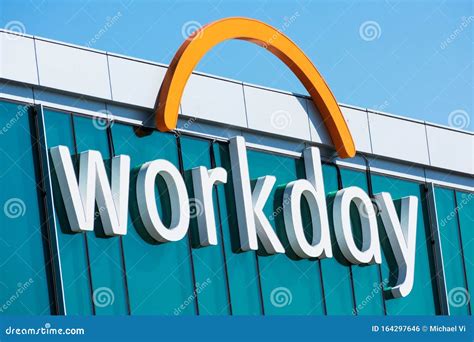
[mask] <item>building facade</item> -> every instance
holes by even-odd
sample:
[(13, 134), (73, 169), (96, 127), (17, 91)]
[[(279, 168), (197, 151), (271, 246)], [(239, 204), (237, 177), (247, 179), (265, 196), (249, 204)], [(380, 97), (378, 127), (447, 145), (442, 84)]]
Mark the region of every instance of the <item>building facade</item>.
[[(0, 185), (0, 200), (3, 210), (0, 214), (0, 314), (135, 315), (453, 315), (472, 315), (470, 289), (474, 288), (474, 170), (472, 133), (366, 109), (340, 104), (357, 149), (356, 158), (338, 159), (320, 115), (307, 97), (198, 73), (191, 75), (181, 102), (178, 129), (165, 133), (155, 130), (150, 120), (155, 100), (167, 66), (39, 38), (0, 31)], [(309, 146), (318, 146), (321, 152), (325, 192), (330, 213), (334, 192), (355, 185), (371, 195), (386, 191), (396, 200), (409, 195), (417, 198), (415, 272), (413, 287), (407, 296), (393, 299), (388, 293), (400, 271), (387, 238), (379, 228), (383, 255), (381, 264), (353, 265), (344, 259), (332, 233), (333, 258), (303, 259), (292, 252), (285, 234), (283, 190), (288, 183), (306, 177), (302, 151)], [(101, 208), (96, 208), (95, 231), (73, 233), (49, 149), (60, 145), (68, 147), (77, 173), (80, 153), (92, 150), (100, 152), (110, 177), (109, 161), (117, 155), (130, 156), (130, 198), (127, 235), (107, 237), (101, 228)], [(288, 251), (284, 254), (269, 255), (261, 246), (258, 251), (239, 251), (237, 205), (232, 181), (215, 186), (213, 194), (218, 245), (203, 247), (199, 245), (197, 220), (203, 209), (199, 201), (193, 201), (192, 169), (201, 166), (208, 168), (222, 167), (234, 177), (228, 140), (236, 136), (245, 137), (249, 176), (253, 186), (259, 177), (274, 175), (276, 182), (262, 211)], [(182, 173), (191, 201), (190, 224), (187, 237), (175, 242), (158, 243), (146, 233), (134, 193), (140, 166), (155, 159), (166, 159)], [(170, 225), (172, 199), (158, 180), (156, 198), (159, 213), (164, 223)], [(354, 236), (361, 230), (360, 211), (352, 205), (350, 213)], [(303, 219), (308, 221), (308, 209), (302, 204)], [(395, 202), (400, 215), (400, 203)]]

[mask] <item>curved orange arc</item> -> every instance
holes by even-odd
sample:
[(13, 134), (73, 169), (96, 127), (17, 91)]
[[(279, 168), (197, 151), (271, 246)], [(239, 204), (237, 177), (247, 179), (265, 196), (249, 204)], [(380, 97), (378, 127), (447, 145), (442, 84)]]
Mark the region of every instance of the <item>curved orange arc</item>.
[(216, 45), (226, 40), (233, 39), (245, 40), (258, 45), (267, 49), (287, 65), (303, 84), (320, 113), (339, 156), (343, 158), (353, 157), (356, 151), (352, 137), (339, 107), (334, 96), (318, 71), (302, 50), (285, 35), (269, 25), (253, 19), (235, 17), (218, 20), (203, 27), (192, 34), (181, 46), (176, 53), (167, 71), (155, 104), (156, 127), (161, 131), (168, 131), (176, 128), (180, 103), (187, 81), (198, 63), (206, 53)]

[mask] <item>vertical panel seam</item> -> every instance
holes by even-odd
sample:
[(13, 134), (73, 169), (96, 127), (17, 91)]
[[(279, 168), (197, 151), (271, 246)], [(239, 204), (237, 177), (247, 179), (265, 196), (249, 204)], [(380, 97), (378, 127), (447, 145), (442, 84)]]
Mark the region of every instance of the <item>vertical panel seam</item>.
[(41, 85), (40, 76), (38, 60), (38, 55), (37, 48), (36, 39), (37, 38), (33, 37), (33, 42), (35, 58), (36, 73), (37, 73), (38, 84), (39, 86)]
[[(55, 220), (54, 215), (54, 204), (52, 204), (52, 192), (50, 180), (49, 165), (47, 153), (47, 144), (43, 113), (43, 107), (40, 105), (34, 107), (35, 125), (35, 129), (39, 167), (40, 179), (40, 187), (42, 194), (42, 209), (44, 222), (41, 223), (46, 226), (47, 244), (49, 252), (48, 259), (53, 285), (53, 299), (56, 310), (55, 314), (61, 314), (66, 315), (66, 307), (64, 299), (64, 286), (63, 282), (59, 249), (57, 237)], [(50, 217), (53, 221), (53, 226), (51, 226)], [(46, 175), (45, 168), (48, 169)]]
[(246, 97), (245, 92), (245, 86), (243, 82), (240, 83), (240, 84), (242, 87), (242, 91), (244, 106), (244, 113), (246, 121), (246, 128), (250, 128), (249, 126), (249, 122), (248, 113)]
[[(93, 299), (94, 295), (93, 294), (94, 291), (92, 279), (92, 275), (90, 259), (88, 242), (86, 233), (80, 233), (83, 234), (86, 255), (87, 271), (89, 283), (90, 291), (90, 297), (92, 309), (92, 314), (96, 316), (96, 310), (95, 305)], [(75, 156), (75, 165), (77, 166), (79, 161), (78, 158), (78, 150), (77, 143), (75, 126), (74, 119), (72, 113), (68, 113), (71, 123), (73, 140)]]
[[(225, 277), (226, 279), (226, 290), (228, 299), (229, 311), (230, 315), (233, 315), (232, 301), (231, 300), (230, 284), (228, 272), (227, 258), (226, 256), (224, 242), (224, 237), (222, 223), (221, 211), (220, 207), (219, 194), (216, 187), (214, 190), (217, 200), (217, 210), (219, 221), (219, 226), (221, 237), (221, 250), (223, 257)], [(210, 150), (209, 148), (211, 163), (211, 168), (217, 168), (214, 154), (214, 140), (210, 144)]]
[[(195, 271), (192, 244), (191, 236), (188, 232), (187, 236), (188, 240), (188, 250), (191, 269), (192, 281), (192, 285), (194, 297), (194, 301), (196, 313), (199, 317), (200, 313), (197, 287)], [(184, 178), (184, 165), (182, 155), (182, 151), (180, 137), (177, 133), (175, 136), (177, 146), (179, 170)]]
[(110, 70), (109, 55), (106, 51), (105, 55), (106, 57), (107, 70), (108, 80), (110, 93), (110, 97), (112, 101), (114, 100), (112, 86), (111, 74)]
[(368, 126), (369, 140), (370, 145), (371, 153), (374, 154), (374, 151), (372, 139), (371, 127), (369, 117), (369, 112), (367, 108), (365, 111), (366, 112), (367, 126)]
[(428, 216), (428, 222), (430, 227), (431, 243), (431, 247), (434, 255), (435, 277), (437, 288), (440, 311), (441, 314), (450, 315), (450, 310), (447, 295), (447, 288), (444, 263), (443, 258), (441, 239), (439, 228), (436, 206), (434, 183), (425, 183), (425, 188), (426, 190), (424, 196), (427, 202)]
[(426, 122), (423, 122), (424, 129), (425, 133), (425, 139), (427, 151), (428, 160), (428, 164), (431, 166), (432, 165), (431, 160), (430, 150), (429, 145), (428, 135)]
[[(125, 297), (128, 315), (131, 315), (131, 310), (130, 295), (128, 283), (127, 272), (126, 267), (124, 247), (123, 240), (123, 236), (119, 236), (119, 240), (121, 259), (122, 268), (125, 291)], [(116, 157), (115, 149), (113, 141), (112, 131), (110, 121), (106, 129), (109, 147), (109, 151), (112, 158)], [(104, 105), (107, 111), (107, 104)]]
[[(465, 283), (466, 287), (466, 291), (467, 291), (469, 295), (469, 287), (467, 279), (467, 272), (465, 262), (464, 250), (463, 245), (461, 230), (461, 224), (459, 216), (459, 210), (457, 198), (457, 191), (453, 189), (454, 195), (454, 200), (456, 215), (458, 232), (460, 245), (460, 249), (462, 260), (462, 266)], [(471, 307), (470, 303), (472, 302), (470, 300), (468, 306), (467, 304), (469, 315), (472, 315)]]

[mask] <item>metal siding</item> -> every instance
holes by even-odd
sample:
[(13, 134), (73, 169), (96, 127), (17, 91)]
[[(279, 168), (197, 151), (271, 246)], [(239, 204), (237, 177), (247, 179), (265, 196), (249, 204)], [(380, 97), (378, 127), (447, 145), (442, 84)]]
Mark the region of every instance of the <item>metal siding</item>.
[(154, 108), (157, 92), (160, 87), (167, 69), (159, 66), (141, 62), (133, 61), (123, 58), (107, 55), (109, 65), (112, 94), (113, 100), (120, 102), (134, 105), (151, 109)]
[(34, 41), (32, 38), (24, 37), (17, 35), (0, 32), (0, 78), (38, 85), (38, 78), (36, 66)]
[(243, 93), (241, 84), (193, 74), (188, 81), (181, 101), (182, 111), (185, 115), (219, 123), (241, 127), (246, 127), (246, 119)]
[(98, 53), (48, 42), (36, 39), (36, 46), (40, 85), (43, 86), (62, 90), (111, 100), (108, 69), (107, 64), (107, 58), (105, 54)]
[(427, 125), (426, 127), (429, 151), (430, 155), (430, 161), (432, 166), (444, 168), (449, 167), (450, 170), (474, 174), (474, 164), (473, 160), (474, 150), (474, 136), (470, 134), (440, 128)]
[(426, 141), (425, 128), (423, 124), (414, 122), (372, 113), (369, 112), (368, 116), (369, 120), (371, 140), (374, 154), (380, 155), (415, 163), (425, 164), (429, 164), (428, 150)]
[(304, 98), (248, 86), (244, 86), (245, 94), (245, 101), (247, 110), (248, 122), (248, 127), (252, 129), (308, 141), (310, 140), (310, 135), (308, 123), (308, 115)]

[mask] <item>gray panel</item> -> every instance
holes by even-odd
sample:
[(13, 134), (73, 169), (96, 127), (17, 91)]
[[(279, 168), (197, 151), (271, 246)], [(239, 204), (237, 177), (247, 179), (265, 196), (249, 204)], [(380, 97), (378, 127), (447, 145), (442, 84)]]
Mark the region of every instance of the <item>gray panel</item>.
[(42, 104), (47, 107), (56, 108), (67, 111), (84, 113), (84, 112), (93, 116), (100, 116), (107, 112), (106, 111), (105, 102), (100, 101), (96, 101), (86, 97), (79, 97), (60, 93), (44, 89), (33, 88), (35, 103)]
[(80, 49), (40, 40), (36, 40), (36, 47), (38, 62), (40, 85), (86, 95), (107, 99), (111, 99), (108, 69), (107, 64), (107, 58), (105, 54)]
[[(367, 115), (367, 111), (341, 106), (340, 107), (355, 143), (356, 149), (359, 152), (372, 153)], [(309, 120), (311, 136), (312, 141), (333, 146), (331, 139), (319, 112), (310, 99), (306, 99), (309, 111)]]
[(118, 116), (124, 118), (130, 119), (132, 121), (136, 121), (137, 124), (141, 124), (148, 127), (155, 127), (154, 122), (154, 114), (153, 110), (139, 109), (131, 107), (121, 105), (111, 104), (106, 104), (107, 111), (114, 116)]
[(384, 158), (379, 158), (375, 156), (372, 156), (368, 158), (371, 170), (374, 172), (391, 175), (398, 177), (404, 178), (409, 177), (413, 179), (416, 179), (421, 182), (425, 182), (425, 172), (423, 167), (414, 165), (410, 165), (409, 163), (401, 163), (397, 161), (391, 161)]
[(196, 117), (202, 119), (240, 127), (246, 127), (246, 122), (245, 109), (242, 86), (241, 84), (237, 83), (220, 80), (214, 78), (193, 74), (188, 81), (183, 96), (181, 104), (182, 108), (182, 113), (188, 116)]
[(16, 99), (20, 101), (25, 101), (33, 104), (33, 90), (32, 86), (29, 86), (22, 83), (13, 82), (5, 80), (0, 80), (0, 94), (7, 98)]
[(213, 138), (215, 137), (220, 138), (226, 140), (235, 136), (242, 135), (242, 131), (240, 129), (230, 126), (221, 125), (217, 126), (211, 123), (203, 122), (193, 117), (188, 117), (181, 115), (178, 120), (177, 128), (184, 131), (190, 131), (197, 134), (202, 135), (206, 135)]
[(345, 107), (341, 107), (341, 109), (354, 141), (357, 151), (361, 152), (372, 153), (372, 150), (370, 138), (370, 134), (368, 122), (368, 116), (366, 111), (350, 108)]
[(108, 55), (108, 57), (113, 101), (117, 101), (151, 109), (154, 108), (155, 102), (163, 79), (167, 69), (163, 67), (147, 63), (140, 62)]
[(456, 171), (474, 174), (474, 136), (468, 133), (464, 133), (427, 125), (426, 128), (431, 165), (436, 167), (447, 168)]
[(245, 94), (245, 101), (247, 110), (248, 124), (248, 128), (308, 141), (310, 140), (310, 133), (309, 129), (307, 107), (304, 98), (258, 88), (248, 86), (244, 86)]
[(474, 191), (474, 180), (471, 176), (467, 175), (463, 175), (456, 173), (449, 173), (443, 170), (443, 171), (426, 168), (426, 181), (431, 182), (449, 187), (459, 187), (466, 190), (470, 191)]
[(310, 133), (311, 141), (324, 144), (329, 146), (333, 146), (332, 141), (320, 114), (318, 110), (310, 99), (305, 99), (308, 111), (308, 116), (310, 129)]
[(429, 160), (425, 129), (423, 124), (410, 121), (369, 112), (368, 115), (373, 153), (379, 155), (385, 156), (410, 162), (425, 164), (429, 164)]
[(266, 134), (264, 134), (253, 132), (248, 132), (244, 131), (242, 134), (248, 144), (260, 145), (284, 151), (289, 151), (293, 153), (301, 153), (308, 145), (304, 141), (290, 140), (284, 139)]
[(36, 64), (34, 42), (32, 38), (0, 32), (0, 78), (38, 85), (38, 78)]
[(348, 158), (344, 159), (337, 157), (337, 156), (333, 151), (332, 155), (326, 156), (330, 160), (343, 167), (347, 167), (362, 170), (364, 170), (364, 172), (367, 168), (367, 164), (366, 160), (367, 160), (364, 156), (359, 154), (352, 158)]

